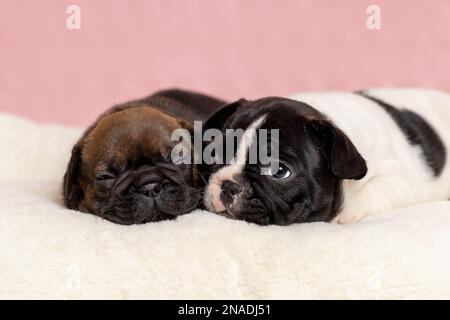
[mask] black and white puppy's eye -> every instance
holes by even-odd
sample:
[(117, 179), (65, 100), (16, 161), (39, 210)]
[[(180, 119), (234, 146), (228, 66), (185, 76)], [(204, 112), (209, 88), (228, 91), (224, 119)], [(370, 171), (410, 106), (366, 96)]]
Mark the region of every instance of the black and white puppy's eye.
[(291, 174), (291, 172), (287, 166), (280, 162), (279, 165), (278, 171), (272, 174), (272, 178), (273, 177), (277, 179), (284, 179), (288, 178)]
[(96, 177), (97, 182), (98, 181), (106, 181), (110, 180), (115, 179), (115, 175), (114, 175), (110, 173), (103, 173)]

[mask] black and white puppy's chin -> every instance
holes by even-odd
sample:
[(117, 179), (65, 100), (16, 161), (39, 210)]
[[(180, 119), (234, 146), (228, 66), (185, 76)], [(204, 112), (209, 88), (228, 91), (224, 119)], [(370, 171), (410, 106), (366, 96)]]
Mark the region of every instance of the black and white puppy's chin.
[[(271, 97), (253, 101), (240, 100), (223, 108), (208, 120), (203, 129), (217, 128), (223, 131), (225, 141), (225, 129), (245, 129), (244, 137), (248, 132), (256, 132), (260, 129), (279, 130), (279, 169), (262, 176), (263, 166), (260, 161), (252, 164), (248, 159), (250, 145), (261, 142), (258, 133), (250, 139), (242, 139), (237, 145), (232, 164), (215, 164), (209, 168), (207, 185), (204, 197), (205, 206), (211, 211), (230, 218), (242, 220), (262, 225), (274, 224), (279, 225), (319, 221), (330, 221), (338, 214), (342, 204), (342, 190), (341, 183), (343, 179), (361, 179), (366, 175), (367, 169), (365, 161), (345, 134), (337, 128), (324, 116), (313, 108), (300, 102), (282, 98)], [(265, 142), (270, 145), (270, 140)]]
[(205, 202), (206, 206), (209, 210), (227, 218), (251, 222), (262, 225), (267, 225), (271, 223), (270, 216), (266, 213), (267, 209), (262, 201), (256, 197), (253, 196), (254, 192), (250, 185), (244, 186), (233, 181), (229, 180), (223, 180), (220, 190), (208, 189), (208, 190), (205, 196)]

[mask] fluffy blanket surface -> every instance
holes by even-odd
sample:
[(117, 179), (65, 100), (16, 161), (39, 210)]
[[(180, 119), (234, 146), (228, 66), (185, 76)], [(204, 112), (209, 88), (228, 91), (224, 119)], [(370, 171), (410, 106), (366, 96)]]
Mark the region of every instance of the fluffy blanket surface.
[(65, 209), (61, 203), (61, 181), (72, 145), (82, 130), (51, 125), (42, 125), (1, 113), (0, 122), (0, 298), (86, 299), (91, 298), (121, 299), (134, 298), (334, 298), (450, 298), (450, 202), (431, 203), (380, 214), (353, 225), (336, 225), (318, 223), (280, 227), (275, 226), (263, 227), (227, 219), (205, 212), (197, 211), (173, 221), (134, 226), (116, 225), (91, 215)]

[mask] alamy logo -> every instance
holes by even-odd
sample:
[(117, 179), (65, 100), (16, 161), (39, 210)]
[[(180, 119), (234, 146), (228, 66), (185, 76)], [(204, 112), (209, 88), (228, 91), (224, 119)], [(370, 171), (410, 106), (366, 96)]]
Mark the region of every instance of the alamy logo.
[(244, 166), (246, 163), (260, 166), (262, 175), (269, 175), (277, 171), (279, 167), (279, 129), (259, 129), (251, 128), (246, 130), (240, 129), (227, 129), (223, 132), (217, 129), (209, 129), (202, 131), (202, 121), (194, 121), (194, 137), (191, 136), (191, 132), (186, 129), (177, 129), (172, 132), (171, 140), (177, 143), (172, 150), (171, 157), (172, 162), (176, 164), (223, 164)]
[(79, 6), (77, 5), (69, 5), (66, 10), (66, 13), (70, 15), (66, 18), (66, 28), (70, 30), (80, 30), (81, 28), (81, 10)]
[(77, 291), (81, 290), (81, 272), (78, 266), (74, 265), (70, 265), (66, 270), (66, 277), (67, 275), (66, 281), (66, 285), (68, 290), (73, 291)]
[(369, 16), (367, 18), (366, 23), (366, 27), (370, 30), (380, 30), (381, 28), (381, 10), (379, 6), (375, 5), (369, 5), (366, 10), (366, 12)]

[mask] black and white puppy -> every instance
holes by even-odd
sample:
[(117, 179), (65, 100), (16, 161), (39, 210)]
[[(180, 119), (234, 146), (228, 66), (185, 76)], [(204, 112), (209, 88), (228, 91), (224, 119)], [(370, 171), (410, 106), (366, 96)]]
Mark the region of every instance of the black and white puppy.
[(240, 100), (224, 107), (209, 119), (205, 128), (232, 129), (279, 129), (279, 170), (268, 175), (262, 175), (259, 166), (247, 162), (249, 144), (237, 146), (234, 158), (243, 160), (223, 165), (215, 165), (210, 168), (209, 183), (205, 191), (204, 202), (209, 210), (233, 218), (264, 225), (271, 224), (283, 225), (317, 221), (327, 221), (345, 224), (357, 221), (370, 214), (386, 210), (434, 200), (446, 200), (450, 198), (450, 168), (448, 164), (447, 151), (450, 147), (450, 94), (428, 90), (405, 89), (376, 89), (355, 93), (342, 92), (299, 94), (286, 98), (270, 97), (252, 101)]

